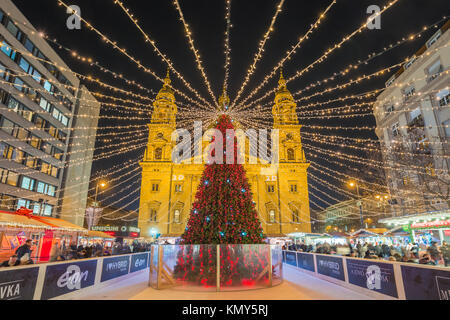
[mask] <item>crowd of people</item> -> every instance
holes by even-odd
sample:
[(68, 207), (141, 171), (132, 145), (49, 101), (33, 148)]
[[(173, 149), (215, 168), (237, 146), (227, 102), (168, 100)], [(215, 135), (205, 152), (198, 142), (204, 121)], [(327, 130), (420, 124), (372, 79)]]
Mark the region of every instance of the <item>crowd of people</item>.
[(327, 254), (336, 254), (351, 257), (370, 259), (380, 259), (394, 261), (434, 265), (439, 265), (450, 266), (450, 246), (445, 240), (440, 247), (437, 242), (433, 242), (428, 246), (424, 247), (416, 243), (409, 243), (406, 245), (390, 245), (379, 243), (375, 244), (359, 241), (353, 244), (349, 242), (344, 245), (334, 245), (327, 242), (318, 243), (315, 245), (306, 245), (305, 243), (285, 245), (283, 249), (294, 251)]
[[(64, 244), (60, 245), (55, 242), (52, 246), (50, 253), (49, 260), (50, 262), (89, 258), (125, 254), (140, 252), (145, 252), (150, 250), (150, 243), (146, 242), (133, 241), (131, 244), (124, 243), (117, 241), (111, 247), (107, 248), (103, 242), (96, 242), (95, 244), (79, 245), (72, 243), (67, 246)], [(25, 243), (16, 249), (15, 254), (11, 255), (9, 259), (0, 263), (0, 267), (9, 267), (21, 265), (26, 265), (35, 263), (31, 257), (32, 251), (32, 240), (28, 239)]]

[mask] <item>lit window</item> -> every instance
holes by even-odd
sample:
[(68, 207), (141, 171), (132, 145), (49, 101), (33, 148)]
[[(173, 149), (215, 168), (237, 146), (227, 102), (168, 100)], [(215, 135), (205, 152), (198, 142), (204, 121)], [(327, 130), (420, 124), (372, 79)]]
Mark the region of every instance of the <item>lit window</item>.
[(174, 209), (174, 221), (175, 223), (179, 223), (180, 221), (180, 210), (176, 209), (175, 211)]
[(273, 209), (269, 211), (269, 221), (270, 223), (274, 223), (275, 221), (275, 209), (274, 211)]

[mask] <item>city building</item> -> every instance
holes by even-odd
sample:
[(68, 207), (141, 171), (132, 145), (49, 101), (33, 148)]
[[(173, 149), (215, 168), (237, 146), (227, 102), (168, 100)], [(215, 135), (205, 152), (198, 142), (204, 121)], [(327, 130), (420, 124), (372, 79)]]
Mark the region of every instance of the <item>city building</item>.
[(362, 206), (363, 224), (363, 228), (376, 228), (383, 226), (378, 223), (380, 219), (384, 218), (391, 215), (389, 202), (378, 195), (378, 198), (368, 197), (364, 197), (360, 199), (353, 199), (337, 203), (328, 207), (317, 214), (320, 226), (317, 232), (328, 232), (337, 231), (351, 233), (356, 231), (362, 228), (360, 217), (360, 205)]
[[(151, 123), (148, 124), (149, 130), (148, 142), (144, 157), (140, 164), (142, 168), (142, 179), (138, 225), (141, 230), (141, 236), (150, 237), (159, 234), (166, 236), (179, 236), (184, 232), (205, 164), (187, 163), (174, 164), (171, 155), (175, 144), (171, 139), (171, 134), (176, 128), (176, 118), (177, 108), (173, 91), (170, 86), (170, 79), (168, 74), (162, 87), (154, 102)], [(274, 119), (274, 128), (279, 130), (279, 161), (278, 170), (270, 171), (270, 165), (257, 161), (256, 165), (246, 161), (244, 165), (248, 180), (251, 186), (254, 200), (264, 232), (268, 235), (279, 235), (294, 232), (311, 232), (307, 176), (308, 165), (302, 147), (300, 131), (294, 98), (288, 90), (284, 78), (280, 75), (279, 86), (275, 96), (272, 112)], [(225, 93), (218, 99), (223, 111), (227, 110), (229, 99)], [(248, 144), (245, 151), (246, 159), (249, 159)]]
[(450, 34), (449, 29), (450, 21), (447, 21), (386, 83), (386, 88), (377, 98), (374, 108), (374, 113), (377, 124), (376, 133), (380, 141), (392, 207), (393, 215), (398, 216), (448, 209), (450, 204), (449, 154), (450, 124), (450, 94), (449, 90), (450, 78)]
[(81, 226), (83, 225), (95, 139), (95, 135), (100, 105), (74, 75), (64, 62), (10, 0), (0, 0), (0, 179), (0, 209), (14, 210), (22, 206), (33, 210), (34, 215), (60, 217)]

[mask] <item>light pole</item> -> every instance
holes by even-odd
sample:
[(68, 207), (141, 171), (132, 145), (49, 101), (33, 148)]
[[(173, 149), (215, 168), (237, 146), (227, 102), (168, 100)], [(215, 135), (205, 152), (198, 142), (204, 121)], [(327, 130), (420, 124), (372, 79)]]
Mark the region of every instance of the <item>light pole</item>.
[[(98, 184), (97, 182), (96, 188), (94, 200), (93, 207), (94, 207), (93, 214), (93, 220), (94, 222), (95, 214), (96, 216), (97, 202), (97, 198), (99, 186), (103, 188), (104, 186), (105, 188), (106, 184), (105, 182), (99, 182)], [(92, 221), (92, 225), (93, 223)]]
[(349, 184), (350, 187), (356, 187), (356, 190), (359, 203), (358, 201), (358, 203), (360, 211), (360, 219), (361, 229), (364, 229), (363, 219), (362, 202), (360, 196), (359, 190), (359, 186), (356, 182), (352, 181), (350, 181)]

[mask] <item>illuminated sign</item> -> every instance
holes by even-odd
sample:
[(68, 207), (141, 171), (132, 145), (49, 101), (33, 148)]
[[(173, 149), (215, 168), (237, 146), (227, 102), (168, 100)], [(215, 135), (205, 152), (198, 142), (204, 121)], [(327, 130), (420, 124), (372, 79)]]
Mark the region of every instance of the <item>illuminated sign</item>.
[(411, 228), (437, 228), (446, 227), (450, 226), (450, 219), (446, 219), (448, 220), (433, 221), (427, 222), (421, 222), (413, 223), (411, 224)]
[(117, 237), (139, 237), (140, 233), (140, 228), (135, 227), (131, 226), (94, 226), (93, 225), (92, 230), (105, 232), (106, 233), (112, 236)]

